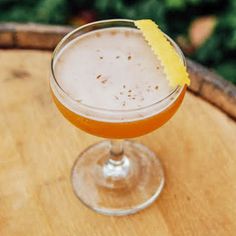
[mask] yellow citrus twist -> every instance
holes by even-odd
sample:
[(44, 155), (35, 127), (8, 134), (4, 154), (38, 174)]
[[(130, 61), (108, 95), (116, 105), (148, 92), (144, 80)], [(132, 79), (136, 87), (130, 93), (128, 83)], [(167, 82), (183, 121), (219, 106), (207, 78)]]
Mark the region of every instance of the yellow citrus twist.
[(143, 20), (138, 20), (134, 22), (136, 27), (140, 29), (144, 37), (150, 46), (154, 53), (160, 60), (167, 78), (169, 80), (170, 86), (176, 87), (177, 85), (184, 86), (185, 84), (190, 85), (190, 80), (186, 68), (182, 60), (176, 51), (167, 39), (164, 34), (152, 20), (147, 19)]

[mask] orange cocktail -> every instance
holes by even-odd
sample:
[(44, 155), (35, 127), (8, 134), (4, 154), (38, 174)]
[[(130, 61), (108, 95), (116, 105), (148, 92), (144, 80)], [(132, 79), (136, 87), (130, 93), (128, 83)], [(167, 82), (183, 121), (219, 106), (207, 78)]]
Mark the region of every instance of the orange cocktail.
[(53, 95), (54, 101), (58, 108), (65, 118), (67, 118), (72, 124), (88, 133), (98, 136), (106, 138), (131, 138), (143, 135), (152, 131), (158, 128), (168, 121), (173, 115), (179, 107), (184, 97), (185, 92), (187, 88), (183, 88), (176, 100), (163, 111), (147, 118), (143, 118), (140, 115), (138, 120), (128, 122), (124, 121), (116, 122), (112, 122), (102, 121), (96, 120), (79, 115), (69, 109), (65, 106)]
[[(156, 155), (144, 145), (129, 141), (120, 142), (114, 139), (132, 138), (146, 134), (160, 127), (172, 117), (179, 107), (184, 97), (186, 90), (186, 86), (170, 87), (165, 74), (161, 61), (155, 56), (139, 30), (135, 26), (132, 20), (108, 20), (91, 23), (75, 30), (66, 36), (55, 49), (51, 65), (52, 73), (50, 81), (52, 95), (55, 103), (64, 117), (76, 126), (88, 133), (98, 136), (113, 139), (112, 141), (104, 141), (90, 147), (81, 153), (73, 168), (72, 175), (72, 181), (75, 193), (86, 205), (98, 212), (111, 215), (121, 215), (133, 213), (146, 207), (158, 197), (163, 187), (164, 181), (163, 169)], [(170, 38), (166, 36), (184, 65), (185, 59), (179, 48)]]

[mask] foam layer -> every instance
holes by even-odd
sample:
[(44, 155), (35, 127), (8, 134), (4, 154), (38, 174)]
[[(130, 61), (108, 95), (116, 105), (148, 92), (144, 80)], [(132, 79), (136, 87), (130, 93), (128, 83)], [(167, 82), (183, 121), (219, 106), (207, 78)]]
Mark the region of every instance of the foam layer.
[(100, 108), (116, 110), (126, 110), (139, 108), (150, 105), (162, 99), (168, 95), (172, 89), (169, 86), (159, 60), (153, 53), (141, 34), (140, 30), (124, 28), (111, 28), (91, 32), (77, 38), (70, 42), (61, 52), (57, 57), (54, 70), (58, 82), (62, 88), (76, 100), (84, 104)]

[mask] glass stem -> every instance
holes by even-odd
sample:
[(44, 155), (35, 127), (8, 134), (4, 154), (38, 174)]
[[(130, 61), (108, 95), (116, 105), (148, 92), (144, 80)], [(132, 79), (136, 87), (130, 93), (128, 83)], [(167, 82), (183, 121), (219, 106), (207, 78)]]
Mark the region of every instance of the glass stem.
[(110, 158), (109, 161), (115, 165), (121, 165), (124, 158), (124, 155), (123, 140), (111, 140)]
[(114, 181), (124, 179), (129, 174), (130, 166), (130, 162), (129, 160), (124, 153), (123, 140), (112, 140), (111, 143), (110, 154), (109, 158), (105, 164), (103, 169), (103, 173), (105, 177), (110, 178)]

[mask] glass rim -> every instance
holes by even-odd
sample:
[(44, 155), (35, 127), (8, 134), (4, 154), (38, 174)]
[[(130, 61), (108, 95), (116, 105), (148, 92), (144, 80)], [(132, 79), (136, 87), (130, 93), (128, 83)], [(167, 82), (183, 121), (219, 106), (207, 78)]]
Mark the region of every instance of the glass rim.
[[(52, 76), (54, 82), (56, 83), (57, 89), (59, 89), (63, 96), (67, 97), (68, 98), (79, 107), (91, 109), (95, 111), (102, 112), (126, 113), (141, 111), (150, 108), (163, 102), (169, 98), (175, 93), (180, 92), (178, 91), (183, 90), (186, 85), (182, 86), (179, 85), (173, 88), (166, 96), (159, 100), (154, 102), (153, 103), (142, 107), (123, 110), (124, 109), (111, 109), (92, 106), (81, 102), (75, 99), (67, 92), (61, 87), (56, 78), (54, 71), (54, 64), (55, 58), (62, 48), (61, 47), (65, 41), (69, 39), (71, 36), (80, 31), (88, 27), (99, 24), (117, 22), (130, 23), (134, 25), (134, 27), (132, 28), (137, 28), (134, 24), (134, 20), (128, 19), (106, 19), (108, 20), (104, 20), (94, 21), (76, 28), (64, 36), (57, 45), (52, 54), (50, 67), (51, 69), (51, 78)], [(170, 42), (175, 49), (178, 54), (183, 62), (184, 66), (186, 66), (186, 60), (181, 50), (174, 40), (163, 32), (165, 36)], [(130, 27), (125, 26), (123, 27), (131, 28), (133, 27)], [(169, 105), (168, 103), (167, 108)]]

